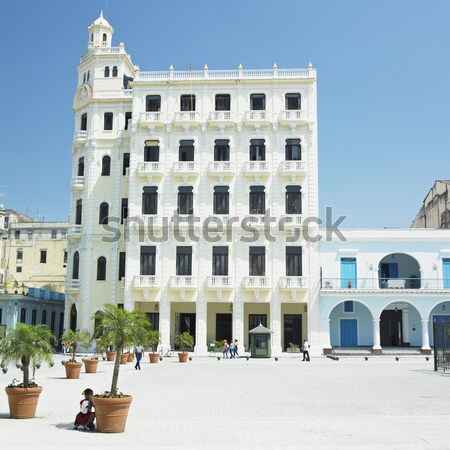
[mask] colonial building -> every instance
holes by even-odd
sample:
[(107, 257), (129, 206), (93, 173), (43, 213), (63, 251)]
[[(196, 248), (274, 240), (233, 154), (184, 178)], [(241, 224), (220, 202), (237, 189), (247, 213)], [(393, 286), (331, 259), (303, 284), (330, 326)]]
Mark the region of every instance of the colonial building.
[(78, 85), (74, 101), (75, 127), (72, 149), (71, 217), (69, 229), (69, 258), (66, 309), (80, 329), (93, 330), (93, 314), (107, 302), (147, 313), (154, 327), (161, 331), (163, 347), (173, 346), (176, 333), (187, 331), (194, 335), (196, 354), (205, 354), (212, 340), (237, 339), (242, 346), (249, 347), (248, 331), (261, 323), (272, 330), (272, 354), (278, 354), (292, 342), (299, 344), (307, 337), (316, 345), (316, 331), (320, 326), (318, 304), (319, 269), (316, 243), (308, 243), (301, 228), (306, 217), (318, 215), (316, 77), (315, 68), (247, 70), (241, 66), (234, 70), (199, 70), (144, 72), (133, 64), (122, 43), (114, 47), (112, 43), (113, 29), (102, 15), (88, 29), (87, 53), (82, 56), (78, 68)]
[(450, 189), (450, 180), (436, 180), (434, 185), (429, 191), (423, 202), (423, 204), (418, 213), (411, 226), (414, 228), (439, 228), (450, 229), (450, 197), (449, 193)]

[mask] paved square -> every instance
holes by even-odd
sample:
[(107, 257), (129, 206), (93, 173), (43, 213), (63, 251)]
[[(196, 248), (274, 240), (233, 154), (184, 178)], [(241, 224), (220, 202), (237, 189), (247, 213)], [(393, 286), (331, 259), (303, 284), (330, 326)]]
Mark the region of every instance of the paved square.
[[(214, 358), (195, 358), (186, 364), (179, 364), (176, 357), (167, 358), (161, 363), (149, 365), (147, 355), (139, 373), (131, 363), (121, 367), (119, 386), (122, 391), (133, 395), (134, 399), (131, 406), (125, 433), (112, 435), (74, 431), (72, 427), (83, 389), (89, 387), (98, 392), (108, 389), (114, 363), (100, 362), (98, 374), (82, 374), (79, 380), (66, 380), (60, 356), (56, 356), (54, 368), (39, 369), (37, 380), (44, 388), (40, 398), (36, 420), (9, 420), (6, 393), (1, 396), (0, 407), (2, 448), (25, 447), (36, 448), (121, 448), (264, 449), (344, 449), (450, 449), (450, 375), (434, 374), (432, 358), (427, 362), (424, 357), (403, 357), (397, 362), (394, 357), (372, 357), (366, 362), (363, 357), (342, 358), (338, 361), (316, 357), (309, 363), (301, 362), (300, 358), (284, 357), (277, 360), (218, 360)], [(11, 367), (6, 375), (1, 374), (4, 387), (13, 378), (22, 375), (18, 369)]]

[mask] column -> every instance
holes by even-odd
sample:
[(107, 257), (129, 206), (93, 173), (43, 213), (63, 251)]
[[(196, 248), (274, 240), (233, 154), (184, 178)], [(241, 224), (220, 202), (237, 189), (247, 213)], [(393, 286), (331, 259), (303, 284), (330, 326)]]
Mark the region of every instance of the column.
[(166, 349), (168, 349), (171, 347), (170, 340), (170, 314), (171, 304), (170, 300), (166, 297), (165, 300), (162, 296), (160, 304), (160, 322), (161, 342), (161, 346)]
[(203, 292), (197, 297), (196, 308), (196, 344), (194, 348), (194, 351), (197, 356), (207, 356), (208, 351), (207, 344), (207, 312), (205, 296), (204, 296)]
[(323, 353), (324, 355), (328, 355), (332, 353), (332, 348), (330, 338), (330, 325), (331, 321), (329, 318), (323, 320), (324, 325), (324, 329), (322, 333), (323, 337)]
[(372, 353), (375, 354), (381, 354), (382, 352), (382, 348), (380, 344), (380, 319), (373, 319), (373, 344)]
[(410, 346), (410, 342), (409, 317), (409, 308), (407, 307), (402, 309), (402, 331), (403, 345), (406, 346)]
[(427, 319), (421, 319), (422, 331), (422, 342), (421, 353), (423, 354), (427, 354), (427, 355), (431, 354), (431, 349), (429, 345), (429, 333), (428, 328), (429, 320)]
[(235, 296), (233, 307), (233, 339), (237, 339), (238, 343), (238, 352), (241, 356), (244, 352), (244, 305), (241, 296)]
[(282, 350), (281, 343), (281, 309), (279, 299), (277, 293), (275, 292), (272, 297), (272, 300), (270, 306), (270, 313), (271, 317), (272, 327), (273, 334), (271, 335), (272, 347), (272, 356), (277, 356), (281, 355)]

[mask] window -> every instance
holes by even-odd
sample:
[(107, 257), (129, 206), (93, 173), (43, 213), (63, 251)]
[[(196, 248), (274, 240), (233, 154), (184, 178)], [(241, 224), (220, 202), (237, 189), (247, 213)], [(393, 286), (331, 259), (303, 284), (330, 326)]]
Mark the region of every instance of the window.
[(83, 76), (83, 83), (86, 83), (86, 73), (84, 73)]
[(118, 303), (117, 305), (118, 309), (119, 309), (123, 310), (124, 308), (124, 304), (122, 303)]
[(84, 157), (80, 157), (78, 161), (78, 170), (77, 172), (78, 176), (83, 177), (84, 175)]
[(108, 224), (109, 207), (108, 203), (104, 202), (102, 203), (101, 204), (99, 210), (99, 224), (101, 225)]
[(354, 311), (354, 302), (352, 301), (344, 301), (344, 312), (347, 313), (353, 313)]
[(157, 214), (158, 198), (157, 187), (144, 187), (142, 197), (142, 214)]
[(16, 266), (16, 273), (22, 273), (22, 266)]
[(179, 187), (178, 194), (178, 214), (188, 214), (193, 215), (194, 212), (193, 207), (193, 187)]
[(230, 95), (228, 94), (217, 94), (215, 98), (215, 110), (218, 111), (230, 111)]
[(82, 131), (86, 131), (87, 129), (87, 113), (83, 113), (81, 117), (81, 121), (80, 130)]
[(106, 43), (107, 41), (107, 37), (106, 33), (103, 33), (102, 41)]
[(46, 263), (47, 261), (47, 251), (45, 250), (41, 250), (40, 253), (40, 263)]
[(79, 279), (79, 254), (77, 250), (74, 254), (73, 259), (72, 275), (72, 279), (77, 280)]
[(192, 140), (182, 140), (180, 141), (179, 150), (179, 161), (194, 161), (194, 141)]
[(145, 142), (144, 153), (144, 161), (149, 162), (158, 162), (159, 160), (159, 141), (155, 140), (149, 140)]
[(265, 102), (265, 94), (251, 94), (250, 97), (250, 109), (253, 110), (264, 110), (266, 109)]
[(51, 239), (57, 239), (57, 230), (51, 230)]
[(80, 225), (81, 225), (82, 221), (82, 199), (78, 199), (76, 203), (76, 211), (75, 224)]
[(46, 325), (47, 323), (47, 311), (45, 310), (43, 310), (41, 314), (41, 324), (42, 324)]
[(14, 233), (14, 238), (16, 239), (20, 239), (20, 230), (15, 230)]
[(113, 66), (112, 73), (112, 77), (117, 77), (118, 75), (118, 68), (117, 66)]
[(130, 164), (130, 153), (124, 153), (123, 156), (123, 167), (122, 174), (123, 176), (127, 175), (127, 169), (129, 168)]
[(356, 258), (352, 257), (347, 257), (345, 258), (341, 258), (341, 263), (340, 267), (341, 273), (341, 288), (357, 288), (357, 275)]
[(265, 246), (259, 246), (257, 247), (249, 247), (249, 276), (265, 276)]
[(214, 187), (213, 210), (214, 214), (229, 214), (229, 186), (216, 186)]
[(288, 161), (300, 161), (301, 159), (301, 143), (300, 139), (286, 139), (285, 152), (285, 160)]
[(156, 271), (156, 246), (141, 246), (140, 261), (140, 275), (155, 275)]
[(26, 323), (26, 310), (25, 308), (21, 308), (20, 317), (20, 322), (24, 324)]
[(180, 99), (180, 111), (195, 111), (195, 95), (182, 95)]
[(286, 214), (301, 214), (302, 210), (301, 191), (301, 186), (286, 186), (285, 202)]
[(450, 258), (443, 258), (442, 260), (443, 280), (443, 288), (446, 289), (450, 288)]
[(16, 262), (18, 263), (22, 263), (23, 261), (23, 250), (17, 250), (16, 253)]
[(64, 265), (67, 264), (68, 254), (67, 250), (64, 250), (63, 253), (63, 263)]
[(132, 112), (125, 112), (125, 120), (124, 129), (127, 130), (128, 130), (129, 122), (131, 121), (132, 117)]
[(120, 281), (125, 277), (126, 261), (126, 252), (120, 252), (119, 255), (119, 263), (118, 276), (118, 280)]
[(123, 224), (125, 219), (129, 218), (128, 217), (128, 198), (122, 198), (121, 203), (121, 224)]
[(27, 236), (29, 240), (32, 240), (33, 238), (33, 230), (28, 230), (27, 232)]
[(285, 97), (285, 109), (288, 110), (300, 110), (301, 108), (301, 95), (298, 93), (287, 93)]
[(67, 231), (65, 230), (61, 230), (61, 237), (62, 239), (66, 239), (67, 235)]
[(87, 73), (86, 81), (89, 81), (90, 79), (90, 70), (88, 70)]
[(228, 276), (228, 246), (213, 246), (212, 268), (212, 272), (213, 276)]
[(55, 331), (56, 312), (54, 311), (52, 311), (51, 316), (50, 328), (52, 333), (56, 332)]
[(176, 263), (176, 275), (185, 276), (192, 276), (192, 247), (186, 246), (177, 246)]
[(111, 160), (110, 156), (106, 155), (102, 158), (102, 168), (101, 175), (104, 176), (110, 176), (111, 164)]
[(98, 281), (102, 281), (106, 280), (106, 258), (102, 256), (98, 258), (97, 263), (97, 279)]
[(113, 128), (113, 113), (109, 112), (105, 113), (104, 114), (104, 130), (112, 130)]
[(160, 112), (161, 110), (161, 97), (158, 95), (149, 95), (147, 96), (146, 97), (146, 112)]
[(250, 140), (250, 156), (249, 154), (250, 161), (265, 161), (265, 140), (261, 139), (254, 139)]
[(286, 276), (295, 276), (297, 277), (302, 276), (302, 247), (292, 246), (286, 248)]
[(32, 310), (31, 319), (31, 323), (32, 325), (36, 325), (37, 323), (37, 310), (35, 309)]
[(249, 214), (265, 214), (265, 188), (262, 186), (250, 186), (249, 207)]
[(229, 140), (215, 140), (214, 151), (214, 161), (230, 161), (230, 151)]
[(110, 75), (110, 70), (109, 66), (106, 66), (104, 69), (104, 77), (109, 77)]

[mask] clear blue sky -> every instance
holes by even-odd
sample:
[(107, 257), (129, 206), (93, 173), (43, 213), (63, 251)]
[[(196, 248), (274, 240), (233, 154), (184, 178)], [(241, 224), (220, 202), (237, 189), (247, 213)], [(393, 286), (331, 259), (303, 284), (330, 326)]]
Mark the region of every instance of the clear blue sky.
[[(241, 62), (245, 68), (270, 68), (275, 61), (280, 68), (306, 67), (310, 61), (318, 68), (319, 124), (319, 191), (321, 210), (332, 205), (335, 215), (348, 215), (345, 226), (409, 226), (434, 179), (450, 179), (450, 1), (386, 0), (296, 1), (248, 0), (222, 2), (209, 0), (152, 0), (128, 1), (108, 0), (107, 18), (115, 30), (113, 44), (123, 41), (134, 62), (143, 70), (166, 70), (172, 63), (176, 69), (201, 69), (206, 62), (210, 69), (236, 68)], [(47, 0), (5, 1), (0, 6), (0, 40), (2, 48), (0, 128), (1, 161), (0, 180), (1, 203), (34, 216), (45, 214), (45, 220), (64, 220), (68, 219), (71, 164), (71, 142), (74, 126), (72, 103), (76, 87), (76, 67), (80, 55), (86, 51), (87, 28), (105, 7), (106, 0)]]

